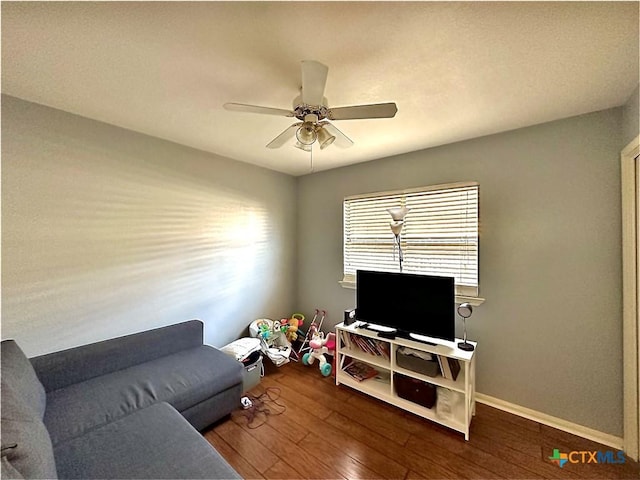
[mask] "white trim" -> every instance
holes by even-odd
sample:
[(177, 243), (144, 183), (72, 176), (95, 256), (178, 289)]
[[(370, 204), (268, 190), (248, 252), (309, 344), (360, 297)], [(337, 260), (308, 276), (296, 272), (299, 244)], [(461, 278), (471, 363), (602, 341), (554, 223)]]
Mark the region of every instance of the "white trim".
[(623, 450), (623, 438), (613, 435), (605, 433), (546, 414), (480, 393), (476, 393), (476, 401), (509, 413), (567, 432), (619, 450)]
[(640, 455), (640, 402), (639, 367), (640, 333), (638, 329), (638, 223), (637, 188), (636, 181), (638, 173), (635, 157), (640, 153), (640, 136), (638, 136), (623, 149), (621, 153), (622, 234), (623, 328), (623, 409), (624, 443), (626, 454), (638, 462)]
[(475, 181), (469, 181), (465, 182), (458, 182), (418, 187), (408, 189), (377, 192), (370, 192), (361, 194), (357, 194), (345, 197), (344, 200), (355, 200), (360, 199), (382, 197), (390, 195), (397, 195), (417, 193), (446, 189), (461, 188), (475, 186), (479, 186), (479, 182)]
[(462, 295), (456, 295), (455, 298), (455, 302), (458, 303), (468, 303), (472, 305), (473, 306), (478, 306), (482, 305), (485, 301), (485, 298), (468, 296)]

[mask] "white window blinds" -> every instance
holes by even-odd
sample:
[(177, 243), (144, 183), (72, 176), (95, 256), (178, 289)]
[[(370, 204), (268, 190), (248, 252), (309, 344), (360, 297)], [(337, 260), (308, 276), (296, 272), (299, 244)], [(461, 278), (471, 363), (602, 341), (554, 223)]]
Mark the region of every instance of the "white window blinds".
[(479, 186), (476, 182), (433, 186), (403, 191), (347, 197), (344, 201), (344, 282), (354, 282), (357, 269), (388, 271), (399, 271), (398, 252), (394, 247), (395, 239), (390, 227), (391, 217), (386, 209), (403, 206), (410, 210), (405, 218), (401, 238), (403, 254), (403, 272), (455, 277), (457, 295), (478, 296)]

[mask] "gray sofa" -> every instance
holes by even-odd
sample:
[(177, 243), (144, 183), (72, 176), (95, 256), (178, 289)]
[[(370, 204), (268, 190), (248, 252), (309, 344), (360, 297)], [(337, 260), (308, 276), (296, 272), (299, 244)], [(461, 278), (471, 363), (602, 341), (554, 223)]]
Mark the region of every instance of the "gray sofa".
[(219, 350), (203, 344), (203, 323), (193, 320), (178, 324), (27, 359), (15, 341), (7, 339), (1, 343), (2, 431), (2, 478), (241, 478), (198, 432), (235, 410), (240, 404), (243, 368), (241, 364)]

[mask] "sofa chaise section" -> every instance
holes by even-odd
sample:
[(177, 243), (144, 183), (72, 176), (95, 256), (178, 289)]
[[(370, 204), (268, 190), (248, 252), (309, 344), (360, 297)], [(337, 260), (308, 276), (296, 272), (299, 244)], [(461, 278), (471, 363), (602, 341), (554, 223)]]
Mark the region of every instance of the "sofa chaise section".
[(232, 412), (238, 406), (242, 388), (242, 366), (220, 350), (203, 344), (203, 323), (195, 320), (100, 342), (32, 358), (31, 362), (46, 391), (47, 399), (44, 422), (48, 429), (54, 446), (86, 431), (108, 423), (139, 409), (161, 401), (167, 402), (182, 414), (196, 429), (201, 430)]
[(217, 349), (203, 344), (203, 323), (195, 320), (27, 359), (14, 340), (2, 341), (2, 478), (124, 478), (240, 478), (237, 474), (196, 430), (200, 430), (226, 416), (238, 407), (242, 389), (243, 365)]
[(235, 368), (223, 368), (219, 363), (222, 352), (207, 346), (200, 346), (97, 377), (59, 389), (47, 392), (47, 406), (44, 417), (44, 422), (50, 433), (54, 446), (94, 428), (111, 422), (125, 415), (159, 402), (166, 402), (182, 413), (209, 400), (219, 399), (218, 405), (212, 405), (207, 409), (208, 417), (194, 425), (197, 429), (202, 429), (238, 407), (237, 377)]
[(200, 435), (194, 435), (193, 427), (173, 408), (166, 403), (157, 403), (151, 406), (134, 412), (117, 420), (90, 431), (84, 435), (54, 447), (58, 476), (65, 479), (101, 479), (105, 478), (120, 479), (231, 479), (240, 478), (237, 474), (211, 445)]

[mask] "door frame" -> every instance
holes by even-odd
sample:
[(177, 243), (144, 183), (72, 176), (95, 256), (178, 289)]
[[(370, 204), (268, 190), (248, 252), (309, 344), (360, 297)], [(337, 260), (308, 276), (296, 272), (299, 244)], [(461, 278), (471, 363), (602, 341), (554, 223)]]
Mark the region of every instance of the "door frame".
[(640, 166), (636, 158), (640, 153), (640, 134), (621, 151), (622, 227), (623, 319), (623, 403), (624, 449), (627, 455), (638, 462), (640, 455), (640, 387), (639, 383), (640, 367), (640, 331), (638, 276), (640, 269), (640, 224), (639, 220), (640, 206)]

